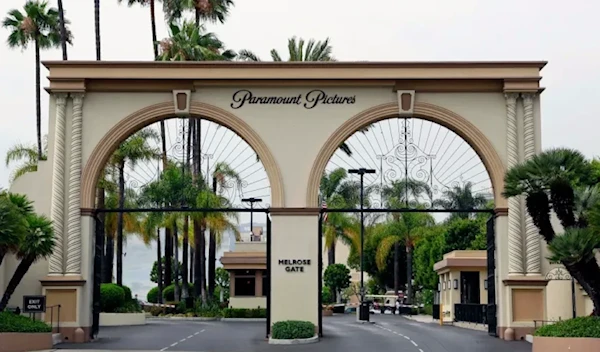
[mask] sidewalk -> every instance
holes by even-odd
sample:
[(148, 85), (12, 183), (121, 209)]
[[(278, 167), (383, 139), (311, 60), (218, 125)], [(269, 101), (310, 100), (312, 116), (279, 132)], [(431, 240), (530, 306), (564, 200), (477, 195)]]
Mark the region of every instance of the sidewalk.
[(439, 324), (439, 321), (433, 319), (433, 317), (428, 315), (401, 315), (404, 317), (410, 320), (416, 321), (422, 323), (435, 323)]

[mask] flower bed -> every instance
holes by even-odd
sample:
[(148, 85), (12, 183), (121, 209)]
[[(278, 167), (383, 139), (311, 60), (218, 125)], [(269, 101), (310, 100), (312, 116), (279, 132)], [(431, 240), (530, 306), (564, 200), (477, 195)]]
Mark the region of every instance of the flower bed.
[(277, 322), (272, 326), (271, 337), (269, 340), (269, 344), (302, 344), (318, 342), (318, 337), (315, 333), (315, 326), (313, 323), (306, 321), (294, 321), (290, 320), (288, 321), (283, 321)]
[(596, 317), (580, 317), (578, 318), (561, 321), (551, 325), (544, 326), (536, 331), (533, 340), (533, 352), (549, 352), (570, 350), (575, 351), (600, 352), (600, 318)]
[(40, 321), (34, 321), (26, 317), (9, 312), (0, 312), (0, 352), (15, 352), (52, 349), (52, 328), (47, 324)]

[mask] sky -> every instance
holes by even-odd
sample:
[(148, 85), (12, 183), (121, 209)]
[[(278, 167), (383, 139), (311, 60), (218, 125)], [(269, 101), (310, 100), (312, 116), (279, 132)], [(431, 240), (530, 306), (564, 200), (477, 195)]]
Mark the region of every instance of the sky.
[[(600, 42), (597, 38), (600, 28), (597, 15), (600, 11), (600, 2), (589, 0), (572, 0), (567, 3), (556, 0), (419, 0), (380, 0), (376, 2), (363, 2), (343, 0), (261, 0), (237, 1), (226, 24), (208, 25), (231, 50), (249, 49), (266, 59), (273, 47), (285, 53), (288, 37), (295, 36), (320, 40), (329, 37), (335, 57), (341, 61), (411, 61), (544, 60), (550, 62), (542, 72), (542, 85), (548, 89), (542, 94), (542, 148), (566, 146), (578, 149), (590, 157), (597, 156), (600, 143), (594, 126), (600, 106)], [(32, 47), (24, 51), (0, 45), (0, 100), (3, 111), (0, 115), (0, 156), (4, 156), (8, 148), (18, 142), (35, 143), (35, 59)], [(150, 60), (152, 56), (149, 9), (118, 4), (116, 0), (103, 0), (101, 6), (102, 55), (103, 60)], [(93, 1), (63, 0), (74, 36), (74, 46), (69, 47), (69, 60), (95, 60)], [(0, 4), (0, 15), (4, 16), (10, 8), (22, 8), (25, 0), (2, 0)], [(47, 132), (48, 94), (42, 91), (42, 116), (43, 134)], [(42, 52), (42, 60), (59, 60), (61, 56), (59, 49)], [(2, 165), (0, 169), (0, 187), (7, 187), (10, 170)], [(159, 38), (167, 37), (159, 6), (157, 13)], [(47, 71), (42, 67), (42, 86), (47, 85)], [(7, 38), (8, 31), (0, 27), (0, 39)], [(125, 278), (137, 275), (126, 268)], [(144, 246), (130, 241), (130, 248)], [(51, 0), (50, 4), (56, 7), (56, 0)]]

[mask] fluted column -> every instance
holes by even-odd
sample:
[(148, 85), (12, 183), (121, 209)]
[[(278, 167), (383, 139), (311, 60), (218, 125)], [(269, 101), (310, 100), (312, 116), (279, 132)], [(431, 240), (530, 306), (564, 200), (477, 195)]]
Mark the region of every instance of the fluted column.
[[(509, 275), (524, 275), (523, 264), (522, 242), (521, 221), (521, 214), (520, 199), (517, 197), (511, 197), (508, 201), (509, 208), (508, 217), (508, 247)], [(518, 134), (516, 118), (516, 104), (518, 93), (510, 93), (505, 94), (507, 111), (507, 165), (509, 169), (519, 162), (518, 143)]]
[(73, 111), (71, 137), (69, 177), (68, 204), (67, 246), (66, 275), (76, 275), (81, 274), (81, 234), (80, 189), (82, 162), (82, 119), (83, 93), (72, 94), (73, 100)]
[[(524, 206), (525, 222), (525, 242), (526, 254), (525, 267), (527, 275), (541, 275), (541, 246), (538, 231), (525, 207)], [(535, 147), (535, 130), (534, 121), (533, 100), (536, 94), (530, 93), (522, 93), (524, 112), (524, 127), (523, 131), (524, 149), (524, 160), (528, 160), (536, 154)]]
[(65, 154), (65, 122), (67, 94), (55, 94), (56, 113), (54, 141), (53, 160), (52, 183), (52, 198), (51, 202), (50, 215), (53, 225), (55, 236), (55, 246), (49, 260), (49, 275), (62, 275), (64, 271), (63, 250), (64, 220), (64, 194)]

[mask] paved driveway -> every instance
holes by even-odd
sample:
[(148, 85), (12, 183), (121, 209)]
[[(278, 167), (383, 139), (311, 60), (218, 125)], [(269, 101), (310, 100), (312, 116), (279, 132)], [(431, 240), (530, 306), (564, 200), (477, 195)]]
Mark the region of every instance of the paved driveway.
[(265, 324), (260, 322), (208, 322), (186, 321), (150, 321), (146, 326), (102, 328), (98, 340), (92, 343), (82, 345), (66, 344), (58, 345), (59, 349), (110, 351), (191, 351), (218, 352), (252, 352), (256, 351), (327, 352), (370, 351), (413, 352), (531, 352), (531, 345), (525, 342), (506, 342), (489, 336), (485, 333), (448, 326), (414, 322), (401, 317), (384, 315), (372, 316), (372, 324), (361, 324), (356, 322), (354, 315), (324, 317), (324, 336), (318, 344), (286, 346), (269, 345), (265, 338)]

